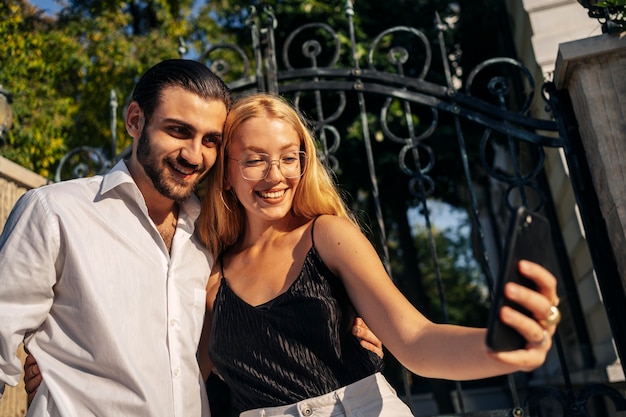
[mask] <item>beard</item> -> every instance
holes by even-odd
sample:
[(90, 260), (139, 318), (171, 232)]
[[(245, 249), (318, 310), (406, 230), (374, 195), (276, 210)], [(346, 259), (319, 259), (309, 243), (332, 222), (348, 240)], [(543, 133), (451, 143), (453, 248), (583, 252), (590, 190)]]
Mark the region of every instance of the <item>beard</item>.
[(197, 172), (202, 172), (204, 169), (203, 165), (194, 165), (190, 164), (185, 160), (179, 157), (174, 162), (169, 158), (160, 159), (155, 153), (150, 143), (151, 139), (147, 134), (144, 128), (138, 141), (137, 154), (137, 159), (141, 165), (157, 191), (163, 196), (176, 202), (180, 202), (190, 197), (193, 193), (203, 176), (199, 176), (194, 180), (184, 180), (171, 176), (167, 171), (166, 165), (174, 166), (178, 165), (193, 169)]

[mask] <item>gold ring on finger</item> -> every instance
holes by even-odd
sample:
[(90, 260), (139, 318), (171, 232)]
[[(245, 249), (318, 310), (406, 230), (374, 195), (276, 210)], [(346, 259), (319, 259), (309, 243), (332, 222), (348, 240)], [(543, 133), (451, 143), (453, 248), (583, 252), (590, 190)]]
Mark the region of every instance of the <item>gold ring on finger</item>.
[(549, 326), (555, 325), (559, 323), (561, 319), (561, 315), (560, 311), (557, 306), (554, 305), (550, 307), (550, 313), (546, 318), (539, 321), (541, 325), (545, 328)]

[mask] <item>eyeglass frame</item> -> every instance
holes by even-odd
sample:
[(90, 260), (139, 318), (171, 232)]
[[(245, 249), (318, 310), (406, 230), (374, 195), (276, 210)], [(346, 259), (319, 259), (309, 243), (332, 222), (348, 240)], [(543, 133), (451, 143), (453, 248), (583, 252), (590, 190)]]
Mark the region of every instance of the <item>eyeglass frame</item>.
[(284, 178), (291, 179), (299, 178), (303, 176), (306, 166), (305, 162), (307, 157), (306, 151), (293, 151), (299, 155), (300, 171), (299, 175), (295, 176), (286, 176), (281, 169), (281, 165), (282, 157), (291, 153), (292, 152), (286, 152), (280, 155), (279, 154), (279, 159), (270, 159), (269, 154), (260, 152), (255, 152), (253, 155), (261, 156), (262, 158), (268, 165), (262, 178), (254, 179), (248, 178), (244, 175), (245, 161), (244, 159), (239, 159), (232, 157), (228, 157), (228, 159), (231, 159), (237, 162), (240, 168), (240, 173), (245, 180), (254, 181), (261, 181), (267, 178), (272, 166), (276, 164), (281, 174)]

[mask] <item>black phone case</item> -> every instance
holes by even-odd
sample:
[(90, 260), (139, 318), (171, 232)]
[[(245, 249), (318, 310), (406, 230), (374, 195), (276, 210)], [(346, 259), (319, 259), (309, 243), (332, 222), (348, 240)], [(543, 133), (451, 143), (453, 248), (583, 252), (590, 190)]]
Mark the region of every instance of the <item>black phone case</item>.
[(526, 339), (515, 330), (501, 322), (499, 312), (503, 305), (510, 306), (530, 316), (529, 311), (510, 301), (503, 296), (503, 289), (505, 284), (512, 281), (534, 289), (535, 286), (533, 282), (519, 273), (517, 265), (520, 260), (525, 259), (545, 266), (549, 248), (551, 244), (549, 223), (543, 216), (529, 211), (523, 207), (520, 207), (510, 222), (508, 236), (505, 245), (505, 258), (501, 264), (495, 291), (490, 310), (486, 342), (490, 349), (497, 351), (507, 351), (521, 349), (526, 346)]

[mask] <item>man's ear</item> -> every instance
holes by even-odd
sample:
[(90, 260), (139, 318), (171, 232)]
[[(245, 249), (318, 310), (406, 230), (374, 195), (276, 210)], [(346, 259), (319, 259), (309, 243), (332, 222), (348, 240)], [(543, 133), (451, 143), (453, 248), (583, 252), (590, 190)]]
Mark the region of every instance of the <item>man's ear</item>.
[(136, 138), (140, 136), (144, 127), (145, 119), (143, 111), (137, 102), (133, 101), (128, 107), (126, 114), (125, 124), (127, 132), (134, 138)]

